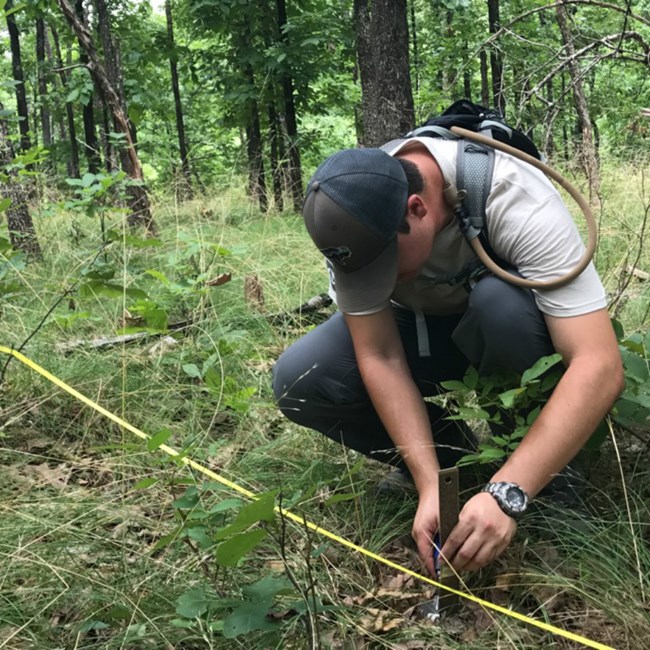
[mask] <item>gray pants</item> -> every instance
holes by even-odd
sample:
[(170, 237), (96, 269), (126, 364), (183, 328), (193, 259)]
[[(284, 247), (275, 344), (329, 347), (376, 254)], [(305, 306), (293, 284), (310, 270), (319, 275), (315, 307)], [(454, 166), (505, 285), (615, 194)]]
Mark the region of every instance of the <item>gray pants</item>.
[[(425, 317), (426, 335), (412, 311), (394, 307), (395, 317), (413, 379), (424, 397), (441, 393), (440, 381), (462, 378), (470, 363), (482, 374), (503, 370), (521, 373), (542, 357), (554, 352), (544, 319), (536, 305), (531, 291), (513, 286), (493, 276), (487, 276), (480, 281), (470, 294), (468, 308), (463, 315)], [(344, 445), (382, 462), (401, 465), (399, 456), (369, 398), (359, 372), (350, 335), (341, 312), (336, 314), (292, 345), (280, 356), (273, 370), (273, 387), (280, 411), (292, 421), (315, 430)], [(440, 462), (443, 467), (452, 465), (464, 453), (453, 450), (466, 446), (467, 429), (461, 422), (445, 420), (447, 413), (436, 404), (426, 403)], [(422, 356), (422, 335), (428, 336), (428, 356)]]

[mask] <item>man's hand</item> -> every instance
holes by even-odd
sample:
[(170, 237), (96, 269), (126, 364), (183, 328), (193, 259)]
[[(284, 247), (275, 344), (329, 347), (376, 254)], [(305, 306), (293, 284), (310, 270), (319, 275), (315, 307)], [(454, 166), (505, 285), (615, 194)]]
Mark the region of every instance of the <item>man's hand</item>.
[(417, 546), (419, 553), (426, 568), (431, 575), (435, 575), (435, 569), (433, 559), (433, 540), (439, 528), (439, 496), (437, 486), (425, 490), (420, 493), (418, 508), (414, 519), (412, 531), (412, 536)]
[(508, 546), (516, 531), (516, 523), (513, 518), (503, 513), (492, 496), (486, 493), (479, 493), (469, 500), (460, 513), (458, 523), (449, 535), (442, 548), (441, 555), (456, 571), (470, 571), (484, 567), (498, 557)]

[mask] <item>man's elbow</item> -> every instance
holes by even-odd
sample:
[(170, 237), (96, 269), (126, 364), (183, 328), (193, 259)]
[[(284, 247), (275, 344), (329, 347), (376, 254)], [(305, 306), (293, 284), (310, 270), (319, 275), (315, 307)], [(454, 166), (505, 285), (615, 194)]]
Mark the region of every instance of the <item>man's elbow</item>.
[(617, 349), (615, 353), (592, 356), (583, 356), (580, 360), (576, 359), (575, 369), (595, 388), (597, 388), (600, 399), (611, 406), (624, 390), (625, 382), (625, 376), (621, 357)]
[(615, 354), (601, 360), (597, 374), (598, 380), (601, 387), (602, 394), (610, 398), (611, 404), (613, 404), (623, 391), (625, 386), (625, 378), (623, 365), (621, 357), (617, 350)]
[(614, 366), (612, 373), (612, 377), (611, 381), (614, 394), (613, 401), (617, 399), (621, 394), (625, 387), (625, 377), (623, 365), (622, 360), (619, 356)]

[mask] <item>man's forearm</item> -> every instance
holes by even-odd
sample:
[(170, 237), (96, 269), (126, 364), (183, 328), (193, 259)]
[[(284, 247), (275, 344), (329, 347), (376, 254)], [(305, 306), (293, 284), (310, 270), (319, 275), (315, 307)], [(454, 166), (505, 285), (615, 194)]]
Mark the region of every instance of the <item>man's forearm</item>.
[(412, 475), (419, 492), (437, 485), (437, 479), (439, 468), (425, 404), (407, 368), (400, 362), (387, 362), (383, 360), (365, 360), (360, 363), (360, 369), (366, 387), (377, 412)]

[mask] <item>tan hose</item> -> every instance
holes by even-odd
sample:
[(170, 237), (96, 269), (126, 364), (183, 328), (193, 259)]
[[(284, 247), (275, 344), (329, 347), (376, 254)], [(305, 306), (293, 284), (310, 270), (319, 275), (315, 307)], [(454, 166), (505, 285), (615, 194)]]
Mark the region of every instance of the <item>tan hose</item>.
[(562, 286), (573, 280), (587, 267), (595, 252), (597, 241), (597, 225), (589, 205), (576, 188), (554, 169), (544, 163), (520, 150), (508, 145), (472, 131), (454, 126), (450, 130), (459, 136), (502, 151), (530, 164), (539, 169), (565, 189), (576, 202), (583, 212), (588, 227), (588, 242), (584, 254), (574, 269), (562, 277), (549, 281), (536, 281), (523, 279), (508, 272), (498, 266), (485, 250), (477, 237), (473, 238), (469, 243), (476, 254), (489, 271), (503, 280), (521, 287), (541, 289), (550, 289)]

